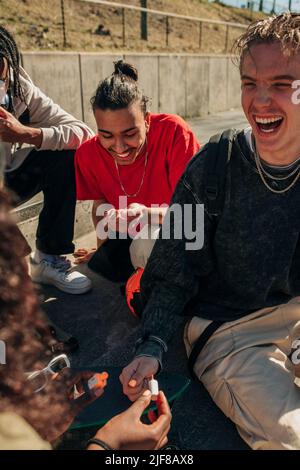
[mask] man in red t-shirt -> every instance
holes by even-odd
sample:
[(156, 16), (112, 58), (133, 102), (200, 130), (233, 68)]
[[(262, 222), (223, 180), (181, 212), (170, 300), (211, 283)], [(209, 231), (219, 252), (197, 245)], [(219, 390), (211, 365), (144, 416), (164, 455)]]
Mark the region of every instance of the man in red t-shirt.
[[(199, 145), (196, 138), (184, 120), (177, 115), (157, 114), (149, 114), (146, 119), (149, 124), (149, 130), (147, 134), (146, 143), (134, 162), (128, 165), (120, 165), (117, 172), (115, 162), (110, 152), (102, 144), (102, 140), (105, 133), (99, 132), (100, 135), (94, 137), (81, 146), (77, 151), (76, 160), (77, 198), (81, 200), (103, 200), (112, 204), (115, 208), (119, 208), (119, 197), (128, 195), (128, 202), (143, 204), (148, 207), (154, 204), (169, 204), (172, 195), (178, 180), (192, 156), (198, 151)], [(134, 195), (140, 184), (144, 175), (143, 183), (138, 194)], [(148, 161), (145, 169), (145, 161), (146, 153)]]
[[(200, 147), (196, 137), (183, 119), (176, 115), (158, 114), (150, 114), (147, 109), (147, 99), (143, 95), (136, 82), (138, 73), (131, 65), (118, 61), (114, 74), (100, 84), (92, 101), (94, 113), (98, 129), (98, 135), (87, 142), (77, 150), (75, 158), (77, 193), (77, 200), (93, 200), (93, 221), (98, 235), (98, 249), (88, 265), (113, 280), (126, 279), (136, 267), (144, 267), (150, 254), (177, 182), (189, 161)], [(76, 253), (80, 261), (86, 259), (86, 250), (81, 250)], [(135, 234), (134, 240), (127, 237), (128, 233), (132, 238)]]

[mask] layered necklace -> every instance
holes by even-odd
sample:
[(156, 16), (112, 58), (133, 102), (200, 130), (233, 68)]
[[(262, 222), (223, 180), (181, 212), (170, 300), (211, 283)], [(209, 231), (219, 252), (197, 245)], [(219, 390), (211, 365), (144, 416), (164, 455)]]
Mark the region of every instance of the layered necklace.
[[(114, 158), (114, 160), (118, 178), (120, 186), (123, 192), (126, 196), (131, 198), (136, 197), (139, 193), (143, 185), (146, 172), (146, 170), (148, 159), (148, 150), (146, 150), (146, 153), (144, 161), (144, 167), (142, 177), (139, 185), (135, 193), (133, 194), (129, 194), (125, 189), (120, 175), (119, 168), (118, 164)], [(145, 142), (146, 147), (147, 149), (147, 139)]]
[[(267, 172), (264, 168), (257, 150), (255, 140), (252, 135), (252, 140), (254, 152), (254, 157), (257, 169), (261, 179), (264, 185), (272, 192), (277, 194), (281, 194), (286, 192), (294, 186), (298, 180), (300, 176), (300, 161), (292, 171), (285, 176), (274, 176)], [(295, 175), (295, 177), (291, 183), (286, 187), (284, 189), (278, 190), (275, 189), (270, 186), (265, 178), (267, 177), (272, 180), (278, 181), (282, 181), (286, 180), (290, 178)]]

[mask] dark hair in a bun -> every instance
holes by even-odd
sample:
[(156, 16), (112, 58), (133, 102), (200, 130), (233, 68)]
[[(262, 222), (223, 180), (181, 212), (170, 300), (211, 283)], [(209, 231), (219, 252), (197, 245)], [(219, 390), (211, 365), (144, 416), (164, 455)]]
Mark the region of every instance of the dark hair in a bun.
[(101, 82), (99, 84), (95, 94), (91, 99), (91, 103), (94, 111), (97, 109), (107, 110), (108, 109), (113, 110), (124, 109), (134, 102), (139, 102), (143, 113), (148, 113), (149, 101), (148, 97), (144, 96), (143, 93), (138, 84), (138, 70), (131, 64), (127, 63), (122, 60), (120, 60), (114, 63), (114, 71), (112, 75)]
[(132, 80), (137, 82), (138, 80), (138, 72), (136, 68), (131, 64), (127, 63), (122, 60), (118, 60), (120, 61), (114, 62), (114, 75), (124, 75)]

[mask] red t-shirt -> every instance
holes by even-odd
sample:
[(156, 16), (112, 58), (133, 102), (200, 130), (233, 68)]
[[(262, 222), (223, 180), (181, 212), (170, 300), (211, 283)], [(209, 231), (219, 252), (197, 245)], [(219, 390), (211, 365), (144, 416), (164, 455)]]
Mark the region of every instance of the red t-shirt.
[[(142, 186), (137, 196), (128, 198), (128, 204), (136, 202), (148, 207), (152, 204), (169, 204), (176, 185), (187, 164), (194, 154), (199, 150), (200, 146), (195, 136), (185, 121), (177, 115), (157, 114), (150, 114), (150, 127), (147, 138), (148, 161)], [(119, 196), (125, 196), (120, 183), (113, 158), (108, 151), (103, 148), (99, 141), (97, 135), (76, 149), (75, 162), (77, 193), (77, 200), (105, 200), (117, 209), (119, 208)], [(133, 194), (138, 190), (144, 173), (145, 153), (143, 153), (130, 165), (119, 165), (120, 177), (124, 188), (128, 194)]]

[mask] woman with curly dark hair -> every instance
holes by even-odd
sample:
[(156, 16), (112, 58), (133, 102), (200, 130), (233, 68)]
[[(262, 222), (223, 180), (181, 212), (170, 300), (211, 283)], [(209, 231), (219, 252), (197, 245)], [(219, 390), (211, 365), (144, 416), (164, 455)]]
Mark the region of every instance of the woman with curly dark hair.
[[(1, 184), (1, 167), (0, 170), (0, 340), (6, 358), (0, 358), (0, 449), (51, 449), (51, 443), (68, 428), (79, 409), (76, 401), (68, 398), (75, 382), (79, 386), (84, 376), (72, 378), (62, 376), (63, 380), (49, 380), (46, 387), (35, 393), (33, 381), (28, 380), (28, 372), (42, 370), (52, 357), (52, 347), (55, 340), (50, 336), (49, 329), (41, 313), (36, 295), (23, 256), (25, 242), (10, 215), (10, 201)], [(163, 394), (160, 395), (160, 416), (154, 423), (148, 426), (140, 422), (140, 416), (152, 399), (149, 391), (125, 412), (115, 417), (98, 431), (93, 442), (89, 446), (89, 450), (102, 450), (107, 448), (122, 449), (152, 449), (159, 448), (166, 443), (171, 417), (167, 402)]]
[[(2, 440), (6, 443), (13, 440), (17, 448), (21, 439), (21, 446), (32, 443), (33, 448), (49, 448), (49, 444), (41, 440), (39, 436), (50, 441), (57, 436), (57, 430), (61, 425), (61, 417), (70, 412), (70, 407), (61, 382), (53, 382), (39, 393), (33, 393), (31, 384), (27, 379), (26, 372), (41, 369), (45, 366), (45, 362), (51, 358), (51, 346), (54, 342), (39, 310), (38, 300), (29, 276), (24, 258), (24, 241), (9, 214), (9, 199), (4, 190), (0, 188), (0, 339), (5, 345), (5, 364), (0, 365), (0, 449)], [(35, 434), (28, 424), (32, 426), (40, 436)], [(20, 431), (24, 428), (25, 435)]]

